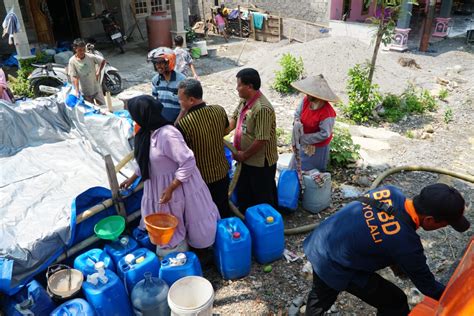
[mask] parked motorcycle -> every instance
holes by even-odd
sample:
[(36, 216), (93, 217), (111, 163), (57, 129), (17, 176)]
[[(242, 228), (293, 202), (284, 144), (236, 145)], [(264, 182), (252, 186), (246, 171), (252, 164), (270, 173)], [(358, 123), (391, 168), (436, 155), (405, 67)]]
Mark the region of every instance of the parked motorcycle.
[(107, 10), (105, 10), (99, 15), (95, 18), (100, 18), (105, 32), (109, 39), (113, 42), (115, 46), (119, 48), (121, 53), (125, 52), (123, 47), (125, 43), (126, 38), (122, 35), (120, 26), (117, 23), (113, 14)]
[[(43, 95), (40, 86), (46, 86), (58, 88), (62, 86), (65, 82), (70, 82), (67, 72), (67, 67), (60, 64), (48, 63), (46, 64), (33, 64), (31, 65), (37, 68), (30, 74), (28, 78), (30, 85), (33, 89), (35, 97)], [(117, 68), (113, 67), (107, 61), (100, 74), (100, 81), (104, 94), (108, 91), (113, 95), (120, 93), (122, 90), (122, 80)], [(103, 55), (99, 51), (95, 50), (94, 45), (90, 43), (86, 45), (86, 52), (92, 54), (99, 56), (103, 59)]]

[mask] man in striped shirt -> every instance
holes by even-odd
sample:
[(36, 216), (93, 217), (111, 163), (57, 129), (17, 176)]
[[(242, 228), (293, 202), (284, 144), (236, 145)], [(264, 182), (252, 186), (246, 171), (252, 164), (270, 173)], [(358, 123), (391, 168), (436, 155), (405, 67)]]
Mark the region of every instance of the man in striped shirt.
[(250, 68), (244, 68), (237, 73), (237, 90), (241, 100), (233, 115), (229, 125), (229, 131), (235, 128), (234, 145), (239, 152), (233, 158), (243, 164), (236, 188), (240, 210), (245, 213), (248, 207), (263, 203), (267, 203), (275, 207), (277, 206), (277, 193), (275, 181), (276, 165), (278, 158), (276, 135), (276, 117), (273, 107), (266, 97), (260, 92), (261, 80), (257, 70)]
[(164, 50), (157, 50), (154, 54), (153, 52), (150, 59), (154, 65), (154, 69), (158, 72), (152, 79), (152, 94), (156, 99), (162, 103), (163, 107), (162, 115), (169, 121), (174, 123), (177, 119), (180, 113), (180, 106), (177, 94), (178, 92), (178, 84), (187, 77), (173, 69), (175, 68), (176, 57), (173, 51), (169, 52), (165, 52)]
[(223, 138), (226, 134), (226, 129), (229, 125), (228, 119), (225, 110), (221, 106), (215, 105), (208, 105), (202, 100), (203, 90), (200, 82), (194, 79), (187, 79), (180, 82), (178, 86), (178, 95), (182, 110), (186, 114), (177, 122), (176, 126), (182, 133), (187, 144), (194, 153), (197, 166), (204, 180), (208, 187), (214, 202), (217, 206), (220, 212), (221, 218), (230, 217), (230, 212), (228, 198), (229, 179), (228, 174), (229, 166), (225, 156)]

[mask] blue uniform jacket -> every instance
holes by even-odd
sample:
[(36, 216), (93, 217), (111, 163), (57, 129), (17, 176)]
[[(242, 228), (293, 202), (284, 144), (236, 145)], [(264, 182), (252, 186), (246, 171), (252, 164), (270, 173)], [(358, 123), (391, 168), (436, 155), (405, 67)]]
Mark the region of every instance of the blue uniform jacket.
[(415, 224), (405, 208), (406, 198), (400, 190), (393, 186), (385, 186), (369, 192), (370, 197), (391, 204), (394, 208), (396, 217), (390, 216), (381, 211), (374, 210), (369, 206), (357, 201), (348, 204), (320, 224), (304, 242), (304, 251), (318, 276), (330, 287), (342, 291), (352, 282), (357, 285), (362, 287), (366, 285), (369, 277), (373, 272), (395, 264), (399, 265), (423, 294), (438, 300), (444, 290), (444, 286), (435, 280), (427, 265), (423, 247), (419, 236), (416, 232)]

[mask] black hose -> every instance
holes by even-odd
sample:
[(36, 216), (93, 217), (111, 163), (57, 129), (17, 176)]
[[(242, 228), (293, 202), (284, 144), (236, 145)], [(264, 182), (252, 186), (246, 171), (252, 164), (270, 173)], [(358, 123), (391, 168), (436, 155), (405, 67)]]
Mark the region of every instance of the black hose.
[[(414, 166), (402, 166), (388, 169), (376, 178), (372, 184), (370, 190), (374, 189), (379, 186), (382, 181), (388, 176), (398, 172), (407, 171), (423, 171), (430, 172), (448, 175), (474, 184), (474, 176), (463, 174), (458, 173), (444, 169), (440, 168), (423, 166)], [(284, 230), (285, 235), (290, 235), (306, 233), (311, 231), (319, 224), (315, 223), (313, 224), (305, 225)], [(235, 188), (238, 178), (240, 174), (241, 163), (237, 163), (237, 166), (235, 171), (234, 176), (229, 187), (229, 198)], [(229, 204), (231, 209), (235, 215), (243, 220), (245, 219), (244, 215), (240, 212), (236, 206), (229, 200)], [(224, 144), (233, 152), (231, 153), (236, 153), (237, 151), (233, 145), (229, 142), (224, 139)]]

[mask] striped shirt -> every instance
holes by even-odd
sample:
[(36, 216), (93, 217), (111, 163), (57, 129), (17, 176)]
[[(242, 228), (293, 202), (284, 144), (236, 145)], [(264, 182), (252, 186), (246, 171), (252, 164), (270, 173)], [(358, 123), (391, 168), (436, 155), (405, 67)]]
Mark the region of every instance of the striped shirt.
[[(248, 149), (255, 140), (265, 140), (266, 142), (262, 148), (244, 162), (245, 164), (256, 167), (265, 167), (265, 160), (270, 167), (277, 162), (278, 158), (276, 131), (276, 118), (274, 110), (271, 104), (266, 97), (262, 94), (253, 105), (251, 109), (247, 111), (246, 115), (243, 122), (242, 127), (241, 150), (244, 151)], [(232, 118), (236, 123), (246, 102), (247, 101), (242, 99), (233, 114)]]
[(180, 112), (180, 105), (178, 97), (178, 86), (180, 82), (187, 78), (182, 74), (173, 70), (169, 81), (167, 81), (163, 75), (159, 74), (155, 75), (152, 79), (152, 94), (156, 99), (162, 103), (163, 107), (162, 115), (170, 122), (174, 122), (178, 116)]
[(211, 105), (207, 106), (204, 102), (191, 108), (185, 116), (179, 120), (177, 127), (182, 133), (187, 144), (194, 153), (197, 166), (206, 184), (209, 184), (223, 179), (227, 174), (229, 166), (225, 156), (223, 138), (225, 135), (225, 130), (229, 124), (225, 110), (221, 106), (215, 105)]

